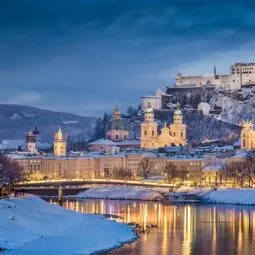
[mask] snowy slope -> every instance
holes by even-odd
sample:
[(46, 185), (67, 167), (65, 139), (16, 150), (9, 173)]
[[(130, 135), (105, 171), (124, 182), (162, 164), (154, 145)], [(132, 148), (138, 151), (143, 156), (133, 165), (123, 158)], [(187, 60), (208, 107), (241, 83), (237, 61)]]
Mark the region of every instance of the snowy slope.
[(253, 189), (222, 189), (220, 190), (213, 191), (207, 192), (208, 193), (202, 195), (202, 200), (205, 202), (221, 203), (232, 204), (254, 205), (255, 205), (255, 190)]
[(144, 188), (132, 187), (122, 187), (110, 186), (112, 187), (106, 186), (108, 187), (99, 187), (91, 188), (85, 191), (78, 194), (77, 197), (82, 198), (96, 198), (117, 199), (131, 199), (142, 200), (151, 200), (160, 199), (162, 195), (158, 192), (154, 190)]
[[(179, 194), (185, 193), (191, 195), (195, 195), (201, 198), (202, 202), (207, 203), (215, 203), (245, 205), (255, 205), (255, 189), (234, 189), (224, 188), (216, 190), (211, 190), (207, 188), (184, 188), (186, 187), (178, 189), (178, 190), (174, 193)], [(169, 193), (170, 197), (173, 193)]]
[(243, 89), (239, 92), (235, 91), (231, 96), (228, 96), (218, 93), (213, 96), (210, 102), (211, 105), (214, 106), (221, 107), (222, 109), (221, 113), (218, 117), (219, 120), (222, 120), (229, 123), (236, 124), (240, 124), (243, 120), (248, 119), (255, 120), (255, 87), (253, 88), (249, 88)]
[(96, 251), (108, 249), (118, 246), (124, 242), (132, 240), (135, 236), (131, 228), (124, 224), (118, 223), (104, 219), (101, 215), (88, 215), (66, 210), (58, 206), (50, 204), (34, 196), (30, 196), (25, 198), (16, 198), (0, 200), (0, 248), (8, 248), (7, 254), (23, 255), (40, 255), (45, 254), (49, 255), (74, 254), (89, 254)]

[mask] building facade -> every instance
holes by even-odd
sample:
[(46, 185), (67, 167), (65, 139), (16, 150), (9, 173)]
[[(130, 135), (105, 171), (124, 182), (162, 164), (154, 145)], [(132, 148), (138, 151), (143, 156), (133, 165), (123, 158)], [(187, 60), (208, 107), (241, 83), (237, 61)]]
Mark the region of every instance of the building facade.
[(254, 150), (255, 148), (255, 132), (253, 123), (250, 121), (244, 121), (242, 125), (241, 138), (241, 148), (243, 149), (250, 150)]
[(183, 114), (178, 105), (176, 110), (174, 113), (174, 122), (168, 128), (165, 123), (164, 127), (161, 129), (158, 135), (158, 125), (154, 118), (154, 110), (150, 107), (147, 108), (144, 113), (144, 122), (141, 123), (141, 136), (140, 140), (141, 148), (150, 149), (171, 146), (171, 145), (178, 146), (185, 146), (187, 143), (186, 136), (186, 132), (187, 126), (183, 122)]
[(155, 96), (149, 95), (151, 96), (142, 96), (141, 99), (141, 111), (144, 112), (148, 107), (148, 105), (150, 105), (152, 109), (158, 110), (162, 108), (162, 95), (166, 94), (160, 89), (158, 89)]
[(214, 71), (212, 75), (196, 76), (185, 76), (181, 73), (178, 73), (176, 77), (176, 87), (189, 86), (207, 86), (212, 85), (216, 87), (221, 87), (227, 89), (233, 90), (252, 85), (255, 85), (255, 63), (235, 63), (230, 68), (230, 73), (226, 74), (220, 75), (216, 73), (216, 69), (214, 66)]

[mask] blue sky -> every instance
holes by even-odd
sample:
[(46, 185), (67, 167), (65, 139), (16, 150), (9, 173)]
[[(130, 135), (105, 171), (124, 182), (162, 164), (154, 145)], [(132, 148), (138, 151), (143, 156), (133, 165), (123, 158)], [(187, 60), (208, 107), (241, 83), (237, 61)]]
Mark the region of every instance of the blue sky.
[(23, 104), (59, 111), (66, 111), (83, 115), (101, 116), (104, 111), (111, 111), (117, 101), (123, 111), (130, 105), (137, 106), (141, 96), (154, 93), (157, 88), (173, 83), (176, 72), (180, 71), (186, 74), (195, 74), (212, 73), (214, 63), (219, 73), (227, 73), (231, 63), (239, 61), (255, 61), (255, 4), (254, 0), (235, 1), (213, 0), (177, 0), (171, 1), (153, 0), (45, 0), (41, 1), (27, 0), (0, 0), (0, 102)]

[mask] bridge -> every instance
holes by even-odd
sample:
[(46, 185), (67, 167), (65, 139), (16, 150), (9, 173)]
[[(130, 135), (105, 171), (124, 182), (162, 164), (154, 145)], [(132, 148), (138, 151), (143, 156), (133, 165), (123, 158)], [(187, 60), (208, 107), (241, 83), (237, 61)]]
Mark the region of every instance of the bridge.
[(137, 180), (138, 181), (130, 180), (125, 180), (103, 179), (51, 179), (53, 180), (49, 180), (29, 181), (19, 182), (16, 186), (16, 190), (25, 189), (37, 188), (46, 189), (44, 188), (51, 189), (55, 189), (61, 186), (64, 188), (68, 189), (77, 188), (89, 188), (96, 185), (115, 185), (122, 186), (120, 185), (127, 186), (147, 187), (150, 188), (157, 187), (164, 188), (168, 188), (172, 189), (176, 185), (163, 183), (159, 181), (155, 181)]

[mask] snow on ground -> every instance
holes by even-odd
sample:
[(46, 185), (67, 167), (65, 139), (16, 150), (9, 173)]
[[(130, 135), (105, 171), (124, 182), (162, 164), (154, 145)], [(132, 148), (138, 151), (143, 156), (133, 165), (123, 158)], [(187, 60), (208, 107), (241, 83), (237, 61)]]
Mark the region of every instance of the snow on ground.
[(104, 219), (103, 216), (84, 214), (66, 210), (59, 206), (50, 204), (34, 196), (30, 196), (23, 198), (18, 198), (4, 199), (0, 200), (0, 248), (6, 248), (9, 252), (3, 252), (9, 255), (50, 255), (89, 254), (101, 250), (109, 249), (120, 246), (124, 242), (133, 240), (136, 236), (130, 227), (124, 224)]
[(221, 190), (216, 190), (210, 191), (202, 195), (202, 200), (205, 202), (219, 203), (236, 204), (251, 205), (255, 205), (255, 189), (219, 189)]
[[(219, 203), (230, 204), (255, 205), (255, 189), (238, 189), (222, 188), (215, 190), (214, 190), (207, 188), (199, 188), (185, 187), (181, 187), (175, 192), (174, 192), (176, 195), (185, 193), (189, 195), (195, 195), (199, 198), (201, 198), (202, 202), (207, 203)], [(174, 193), (170, 193), (169, 194), (170, 197)]]
[(97, 187), (91, 188), (78, 194), (77, 197), (80, 198), (95, 198), (116, 199), (124, 199), (149, 200), (156, 200), (161, 198), (161, 194), (157, 191), (152, 189), (136, 187), (124, 187), (108, 186), (106, 187)]

